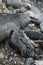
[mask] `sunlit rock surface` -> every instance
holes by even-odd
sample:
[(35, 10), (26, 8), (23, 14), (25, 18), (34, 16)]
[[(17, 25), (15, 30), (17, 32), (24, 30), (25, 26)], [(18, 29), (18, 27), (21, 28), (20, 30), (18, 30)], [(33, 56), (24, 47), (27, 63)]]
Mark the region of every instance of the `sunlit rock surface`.
[(37, 61), (36, 59), (35, 64), (38, 65), (43, 65), (43, 60), (39, 60)]

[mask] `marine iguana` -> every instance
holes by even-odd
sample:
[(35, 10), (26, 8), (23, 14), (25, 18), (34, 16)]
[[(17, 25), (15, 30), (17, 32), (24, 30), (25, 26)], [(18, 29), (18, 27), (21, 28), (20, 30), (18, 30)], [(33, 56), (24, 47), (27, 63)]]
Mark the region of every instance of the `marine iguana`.
[[(13, 22), (7, 23), (1, 26), (0, 26), (0, 41), (2, 41), (2, 40), (6, 39), (5, 42), (6, 40), (9, 40), (7, 43), (10, 45), (12, 45), (17, 48), (16, 50), (18, 50), (22, 56), (26, 58), (26, 57), (29, 57), (30, 56), (30, 57), (33, 57), (34, 56), (34, 42), (30, 40), (22, 30), (21, 31), (19, 27), (16, 27), (16, 25)], [(11, 32), (13, 33), (11, 34)], [(13, 31), (13, 32), (12, 31)], [(6, 39), (7, 38), (7, 39)], [(10, 39), (10, 40), (9, 39)]]
[[(25, 32), (23, 35), (23, 30), (21, 34), (21, 32), (22, 28), (21, 30), (21, 26), (23, 26), (25, 25), (24, 24), (28, 23), (29, 24), (31, 19), (24, 16), (23, 14), (23, 17), (21, 12), (21, 14), (17, 13), (19, 14), (9, 15), (11, 14), (0, 14), (0, 41), (1, 41), (7, 38), (9, 41), (8, 40), (8, 44), (10, 44), (11, 46), (11, 44), (16, 47), (17, 47), (18, 51), (20, 51), (21, 55), (24, 57), (29, 57), (29, 56), (33, 57), (34, 55), (33, 51), (34, 53), (34, 42), (32, 41), (28, 38), (27, 39), (27, 35), (25, 38)], [(10, 38), (11, 40), (8, 39)], [(11, 35), (11, 33), (12, 33), (12, 34)], [(22, 24), (23, 24), (23, 25), (22, 25)]]
[[(25, 13), (17, 13), (15, 14), (0, 14), (0, 33), (1, 33), (0, 36), (2, 37), (3, 37), (5, 36), (1, 36), (3, 34), (4, 35), (8, 33), (9, 32), (11, 32), (8, 30), (12, 30), (15, 29), (15, 30), (20, 28), (21, 29), (22, 29), (26, 26), (31, 23), (35, 23), (34, 22), (39, 21), (37, 19), (33, 18), (33, 19), (30, 17), (28, 17), (30, 16)], [(3, 33), (2, 32), (5, 32), (5, 34)], [(0, 40), (1, 42), (1, 38)], [(8, 31), (8, 32), (7, 33), (7, 31)], [(33, 22), (32, 22), (32, 21), (33, 21)]]
[[(29, 18), (27, 21), (27, 17), (26, 19), (23, 14), (18, 14), (20, 13), (12, 15), (8, 14), (0, 14), (0, 39), (1, 37), (0, 41), (4, 39), (4, 35), (5, 37), (6, 35), (7, 34), (11, 31), (8, 30), (12, 30), (16, 28), (19, 29), (17, 27), (21, 28), (19, 27), (24, 25), (24, 23), (30, 23)], [(22, 17), (22, 15), (23, 15), (23, 16)], [(9, 32), (7, 32), (7, 31), (8, 31)], [(3, 32), (4, 32), (4, 33), (3, 34)]]
[[(21, 29), (19, 29), (19, 31), (17, 31), (15, 28), (16, 31), (13, 32), (11, 36), (11, 40), (10, 39), (11, 43), (10, 44), (13, 44), (15, 46), (20, 49), (19, 50), (22, 56), (27, 57), (27, 56), (29, 57), (29, 56), (34, 56), (34, 53), (33, 52), (34, 52), (34, 42), (31, 42), (31, 41), (30, 42), (28, 41), (29, 39), (27, 39), (27, 36), (25, 37), (24, 36), (22, 38)], [(15, 26), (16, 27), (16, 26), (18, 27), (21, 28), (21, 25), (23, 27), (24, 24), (28, 24), (31, 23), (32, 20), (31, 17), (29, 17), (29, 15), (27, 15), (28, 13), (25, 12), (25, 13), (20, 13), (20, 14), (18, 13), (18, 14), (10, 15), (10, 14), (0, 14), (0, 24), (2, 26), (4, 24), (8, 22), (9, 23), (10, 22), (11, 23), (11, 22), (14, 22), (15, 25), (17, 25)], [(41, 19), (38, 18), (38, 20), (40, 20), (42, 22), (42, 20), (41, 20), (43, 17)], [(16, 43), (18, 41), (18, 43), (20, 44), (20, 46), (19, 45), (17, 45), (17, 43)], [(33, 11), (35, 9), (33, 8), (33, 10), (31, 9)], [(37, 23), (37, 21), (33, 19)], [(6, 33), (4, 34), (4, 37)], [(3, 34), (3, 32), (1, 34)], [(21, 36), (19, 37), (19, 35)], [(15, 41), (14, 39), (16, 39)], [(26, 40), (25, 42), (24, 40)], [(1, 27), (2, 30), (2, 27)], [(12, 27), (11, 30), (12, 30)], [(3, 41), (3, 38), (2, 38)], [(8, 42), (9, 43), (9, 41)], [(29, 43), (27, 44), (27, 43)], [(32, 53), (31, 52), (32, 51)], [(9, 27), (9, 26), (8, 26)], [(18, 29), (18, 28), (17, 28)], [(22, 32), (23, 33), (23, 32)], [(6, 37), (5, 37), (6, 38)], [(16, 43), (16, 44), (15, 44)], [(33, 50), (33, 51), (32, 51)], [(33, 54), (32, 54), (33, 53)], [(31, 55), (32, 54), (32, 55)]]

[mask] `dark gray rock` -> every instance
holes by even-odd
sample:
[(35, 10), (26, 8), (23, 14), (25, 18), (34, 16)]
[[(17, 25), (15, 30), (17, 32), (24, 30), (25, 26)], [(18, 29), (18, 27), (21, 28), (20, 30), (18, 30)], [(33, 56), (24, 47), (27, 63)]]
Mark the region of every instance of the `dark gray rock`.
[[(10, 41), (8, 41), (8, 45), (9, 43), (12, 47), (10, 48), (14, 48), (14, 46), (16, 46), (15, 49), (16, 47), (19, 52), (20, 50), (20, 54), (24, 57), (29, 57), (29, 56), (33, 57), (34, 55), (34, 45), (32, 41), (26, 38), (24, 34), (23, 35), (23, 31), (21, 34), (20, 30), (17, 30), (22, 26), (24, 26), (24, 24), (29, 23), (30, 23), (30, 18), (26, 16), (27, 15), (22, 13), (20, 14), (16, 14), (12, 15), (8, 14), (9, 15), (5, 14), (0, 14), (0, 26), (1, 24), (0, 30), (1, 34), (0, 35), (0, 41), (5, 39), (6, 38), (10, 36), (10, 31), (14, 30), (14, 33), (13, 33)], [(13, 22), (15, 23), (12, 23)], [(4, 26), (4, 29), (3, 28)], [(3, 32), (4, 31), (4, 34)], [(28, 42), (28, 40), (29, 40), (29, 41)]]
[(30, 2), (31, 8), (31, 12), (32, 10), (35, 14), (35, 15), (39, 21), (39, 22), (43, 22), (43, 12), (40, 7), (38, 7), (36, 3), (31, 0), (27, 1)]
[(28, 60), (27, 58), (24, 65), (35, 65), (35, 62), (32, 58), (28, 58)]
[(21, 2), (21, 0), (16, 1), (18, 0), (6, 0), (6, 6), (9, 7), (14, 7), (15, 9), (23, 7), (28, 7), (26, 8), (31, 9), (29, 4), (27, 3)]
[(42, 24), (41, 22), (40, 27), (41, 32), (43, 32), (43, 22)]
[(43, 60), (43, 54), (42, 54), (37, 57), (39, 57), (39, 61), (40, 59)]
[(42, 0), (36, 0), (37, 4), (39, 2), (42, 2)]
[(11, 42), (13, 42), (9, 44), (11, 44), (17, 48), (17, 49), (23, 57), (27, 57), (26, 58), (30, 56), (31, 57), (35, 56), (34, 55), (34, 47), (35, 43), (29, 39), (23, 31), (22, 32), (18, 33), (20, 32), (13, 32), (12, 36), (11, 37)]
[(30, 38), (34, 40), (43, 40), (43, 34), (42, 34), (38, 32), (29, 30), (25, 30), (26, 35)]
[(29, 17), (31, 18), (31, 22), (36, 24), (39, 25), (40, 23), (40, 21), (38, 19), (34, 17)]

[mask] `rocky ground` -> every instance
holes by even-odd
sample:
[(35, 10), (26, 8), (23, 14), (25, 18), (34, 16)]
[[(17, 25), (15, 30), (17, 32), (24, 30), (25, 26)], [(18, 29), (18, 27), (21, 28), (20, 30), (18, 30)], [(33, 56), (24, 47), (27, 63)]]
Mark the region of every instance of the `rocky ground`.
[[(41, 40), (33, 40), (36, 44), (35, 45), (34, 52), (38, 52), (37, 53), (36, 58), (32, 59), (34, 58), (28, 57), (30, 58), (25, 58), (20, 55), (14, 50), (11, 49), (8, 44), (5, 43), (5, 41), (0, 42), (0, 65), (43, 65), (43, 39)], [(0, 13), (3, 14), (4, 13), (9, 14), (22, 13), (27, 11), (28, 10), (23, 7), (19, 9), (9, 8), (7, 8), (5, 3), (4, 0), (0, 0)], [(35, 24), (29, 24), (28, 26), (23, 29), (25, 30), (29, 30), (30, 28), (33, 32), (33, 30), (39, 32), (39, 33), (43, 34), (43, 33), (41, 33), (40, 31), (40, 27), (39, 27)], [(42, 12), (43, 10), (43, 4), (39, 2), (38, 4), (39, 8), (41, 7)], [(41, 27), (41, 31), (43, 32), (43, 29)], [(41, 25), (40, 26), (42, 26), (43, 24)], [(23, 1), (24, 1), (25, 0), (23, 0)], [(40, 5), (41, 5), (41, 6), (40, 7)], [(37, 51), (35, 51), (35, 50), (36, 50)], [(34, 55), (35, 55), (35, 54), (34, 53)]]

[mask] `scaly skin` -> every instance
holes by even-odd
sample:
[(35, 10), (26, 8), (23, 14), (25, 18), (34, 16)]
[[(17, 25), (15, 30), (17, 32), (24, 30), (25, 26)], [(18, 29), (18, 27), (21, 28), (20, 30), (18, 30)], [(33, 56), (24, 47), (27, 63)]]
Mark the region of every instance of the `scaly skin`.
[(30, 57), (34, 57), (34, 49), (35, 43), (29, 39), (23, 31), (17, 31), (13, 32), (13, 34), (11, 36), (11, 40), (10, 38), (7, 42), (11, 47), (11, 49), (12, 47), (14, 51), (15, 47), (17, 51), (19, 51), (22, 56), (26, 58)]
[[(34, 56), (34, 53), (33, 52), (34, 52), (34, 45), (33, 45), (33, 42), (31, 42), (31, 40), (27, 39), (27, 37), (24, 36), (22, 36), (21, 32), (20, 32), (21, 30), (20, 31), (17, 31), (19, 27), (20, 28), (21, 26), (23, 27), (22, 25), (26, 24), (27, 22), (28, 24), (31, 23), (32, 19), (29, 17), (29, 15), (27, 15), (28, 13), (25, 12), (25, 13), (21, 13), (20, 14), (18, 13), (18, 14), (11, 15), (9, 14), (7, 15), (7, 14), (0, 14), (0, 24), (2, 27), (0, 27), (0, 32), (1, 34), (0, 34), (0, 40), (4, 40), (6, 38), (10, 36), (10, 32), (11, 30), (14, 30), (14, 32), (12, 33), (12, 35), (11, 35), (11, 41), (8, 42), (8, 43), (11, 42), (11, 43), (13, 46), (16, 46), (17, 48), (20, 52), (22, 56), (27, 58), (27, 57)], [(11, 22), (14, 22), (14, 28), (12, 28), (12, 25), (7, 25), (7, 28), (6, 28), (6, 25), (4, 25), (4, 24), (6, 24), (6, 23), (11, 23)], [(41, 35), (41, 36), (39, 35), (38, 37), (38, 40), (40, 38), (40, 39), (43, 39), (43, 36)], [(39, 19), (41, 21), (42, 19)], [(36, 22), (37, 20), (34, 20)], [(8, 27), (11, 26), (10, 28)], [(4, 26), (2, 26), (3, 24)], [(3, 29), (3, 27), (5, 28)], [(40, 13), (40, 10), (39, 13)], [(31, 9), (31, 10), (33, 10)], [(36, 13), (38, 13), (36, 12)], [(15, 25), (17, 25), (15, 26)], [(15, 27), (17, 27), (15, 28)], [(6, 30), (8, 30), (6, 31)], [(37, 15), (37, 14), (36, 14)], [(10, 29), (11, 28), (11, 29)], [(15, 29), (15, 30), (14, 29)], [(40, 36), (40, 37), (39, 36)], [(42, 36), (42, 37), (41, 37)], [(29, 40), (29, 41), (28, 41)], [(30, 42), (29, 41), (30, 41)]]
[(5, 24), (0, 26), (0, 41), (1, 41), (7, 38), (8, 37), (10, 37), (11, 32), (14, 31), (18, 30), (19, 29), (15, 24), (14, 22), (9, 22), (11, 23), (7, 23)]
[[(27, 36), (25, 37), (25, 35), (24, 35), (25, 33), (23, 34), (23, 30), (21, 34), (21, 30), (20, 27), (22, 26), (23, 23), (23, 25), (27, 23), (30, 23), (30, 18), (28, 18), (26, 17), (26, 14), (23, 15), (23, 13), (19, 14), (10, 15), (9, 13), (8, 15), (6, 14), (5, 16), (4, 14), (0, 14), (0, 22), (1, 24), (0, 24), (1, 26), (0, 26), (0, 32), (1, 34), (0, 34), (0, 41), (4, 40), (6, 38), (9, 37), (12, 30), (15, 32), (12, 33), (11, 37), (9, 38), (12, 39), (8, 42), (8, 45), (10, 43), (10, 45), (12, 44), (14, 46), (18, 49), (18, 51), (20, 51), (21, 55), (24, 57), (34, 56), (34, 53), (33, 52), (34, 52), (34, 43), (32, 41), (27, 38)], [(23, 15), (23, 16), (22, 15)], [(29, 41), (28, 41), (29, 40)], [(30, 41), (30, 42), (29, 42)]]

